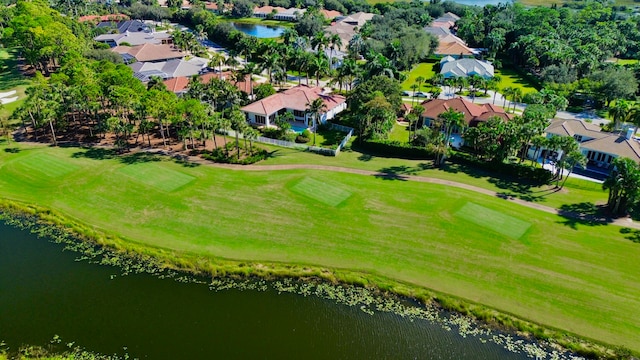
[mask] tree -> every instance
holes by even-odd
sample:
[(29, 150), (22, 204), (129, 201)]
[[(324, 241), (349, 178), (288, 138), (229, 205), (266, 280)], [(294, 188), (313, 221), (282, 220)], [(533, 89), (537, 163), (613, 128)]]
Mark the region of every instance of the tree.
[(632, 160), (628, 158), (617, 158), (612, 161), (612, 170), (609, 176), (603, 183), (603, 189), (609, 190), (609, 193), (607, 205), (613, 215), (621, 215), (628, 212), (636, 204), (640, 190), (640, 167)]
[(255, 90), (255, 100), (257, 101), (265, 98), (276, 93), (276, 91), (273, 86), (269, 83), (264, 83), (256, 86), (254, 90)]
[(252, 17), (254, 4), (247, 0), (233, 0), (233, 7), (231, 13), (231, 17), (239, 18)]
[(306, 104), (307, 108), (306, 110), (307, 114), (311, 116), (313, 120), (313, 127), (314, 139), (313, 144), (315, 147), (316, 141), (317, 126), (320, 116), (326, 111), (327, 107), (322, 98), (320, 97)]
[(622, 99), (618, 99), (615, 103), (615, 105), (609, 108), (608, 113), (613, 119), (614, 123), (613, 130), (615, 131), (619, 129), (622, 122), (624, 122), (630, 119), (631, 111), (632, 108), (631, 103)]
[(450, 108), (443, 113), (438, 116), (438, 120), (442, 123), (443, 127), (444, 127), (443, 136), (444, 147), (446, 151), (438, 154), (437, 155), (435, 162), (437, 166), (443, 165), (448, 151), (450, 146), (450, 141), (451, 135), (453, 131), (456, 127), (460, 129), (464, 123), (464, 113), (459, 112), (452, 108)]
[(229, 119), (231, 125), (231, 129), (234, 130), (235, 136), (235, 144), (237, 151), (236, 156), (236, 160), (239, 160), (240, 153), (239, 140), (239, 135), (245, 127), (246, 123), (246, 118), (243, 112), (235, 109), (231, 111)]
[(560, 186), (560, 190), (563, 188), (567, 180), (573, 171), (576, 166), (583, 168), (587, 165), (587, 160), (586, 156), (576, 149), (567, 154), (566, 158), (563, 164), (564, 169), (568, 170), (569, 172)]

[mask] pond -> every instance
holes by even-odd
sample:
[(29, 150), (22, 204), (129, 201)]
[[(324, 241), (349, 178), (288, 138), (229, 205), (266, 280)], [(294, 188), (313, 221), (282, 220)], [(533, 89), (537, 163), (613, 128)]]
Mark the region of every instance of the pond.
[(265, 359), (299, 358), (312, 359), (346, 358), (353, 359), (413, 358), (462, 359), (526, 359), (525, 354), (509, 352), (506, 347), (472, 336), (463, 337), (454, 325), (445, 326), (432, 320), (403, 317), (393, 313), (380, 311), (364, 312), (357, 306), (348, 306), (322, 297), (297, 295), (265, 285), (260, 291), (234, 288), (212, 291), (206, 284), (186, 283), (147, 274), (120, 275), (122, 269), (78, 260), (81, 255), (71, 251), (63, 251), (64, 245), (55, 243), (8, 225), (0, 220), (0, 339), (14, 350), (23, 344), (45, 346), (56, 335), (65, 343), (72, 342), (90, 351), (105, 354), (117, 354), (146, 359), (203, 359), (207, 358), (236, 359), (258, 358)]
[(275, 38), (280, 37), (284, 30), (284, 27), (272, 26), (258, 25), (254, 24), (250, 24), (231, 22), (232, 26), (237, 30), (249, 35), (259, 38)]

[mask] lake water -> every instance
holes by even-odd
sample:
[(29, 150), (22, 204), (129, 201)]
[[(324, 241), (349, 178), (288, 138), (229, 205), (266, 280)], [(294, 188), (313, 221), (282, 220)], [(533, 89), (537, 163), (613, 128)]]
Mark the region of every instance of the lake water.
[(258, 38), (275, 38), (279, 37), (283, 33), (284, 29), (283, 27), (273, 26), (269, 26), (250, 24), (239, 23), (231, 22), (232, 26), (237, 30), (249, 35), (254, 36)]
[(63, 344), (72, 341), (90, 351), (106, 354), (127, 354), (142, 359), (285, 359), (290, 358), (323, 359), (524, 359), (528, 357), (510, 352), (503, 347), (490, 342), (483, 343), (477, 336), (461, 337), (456, 329), (447, 332), (442, 325), (423, 319), (410, 320), (392, 313), (375, 311), (370, 315), (359, 309), (319, 297), (282, 293), (270, 288), (264, 291), (235, 289), (211, 291), (206, 284), (185, 283), (144, 274), (121, 276), (118, 268), (76, 260), (80, 254), (63, 250), (64, 245), (57, 244), (6, 224), (0, 220), (0, 339), (14, 350), (22, 344), (46, 346), (55, 334), (60, 337)]

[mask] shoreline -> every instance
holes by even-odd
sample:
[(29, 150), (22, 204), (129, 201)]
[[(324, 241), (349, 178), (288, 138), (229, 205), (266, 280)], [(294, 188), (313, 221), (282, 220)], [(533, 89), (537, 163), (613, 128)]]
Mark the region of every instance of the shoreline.
[(175, 271), (195, 277), (205, 277), (213, 280), (224, 279), (242, 279), (259, 278), (273, 281), (287, 279), (312, 283), (325, 282), (336, 286), (340, 285), (360, 287), (368, 290), (378, 296), (394, 296), (414, 300), (421, 308), (434, 307), (471, 319), (476, 325), (507, 333), (513, 333), (541, 344), (547, 343), (551, 346), (557, 345), (578, 355), (590, 358), (623, 359), (632, 355), (629, 350), (582, 337), (563, 330), (537, 324), (531, 321), (464, 299), (441, 293), (419, 286), (368, 273), (346, 269), (335, 269), (311, 265), (265, 262), (238, 261), (213, 257), (204, 257), (197, 254), (184, 253), (138, 244), (133, 241), (118, 237), (73, 220), (55, 211), (38, 206), (4, 199), (0, 199), (0, 216), (6, 219), (18, 219), (22, 217), (34, 219), (38, 225), (69, 235), (89, 247), (99, 247), (118, 255), (124, 255), (131, 261), (128, 266), (135, 269), (132, 263), (144, 272), (149, 272), (144, 267), (149, 266), (168, 271)]

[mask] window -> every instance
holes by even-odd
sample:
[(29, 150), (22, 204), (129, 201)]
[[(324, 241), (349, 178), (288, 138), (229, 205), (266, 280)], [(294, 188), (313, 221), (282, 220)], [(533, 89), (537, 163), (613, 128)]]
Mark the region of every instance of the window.
[(300, 118), (304, 118), (305, 116), (305, 112), (303, 111), (297, 110), (295, 110), (293, 111), (294, 117)]
[(255, 122), (259, 124), (266, 124), (266, 120), (265, 116), (257, 115), (255, 115)]
[(581, 142), (583, 141), (582, 139), (582, 135), (575, 134), (573, 137), (574, 137), (574, 138), (577, 142)]

